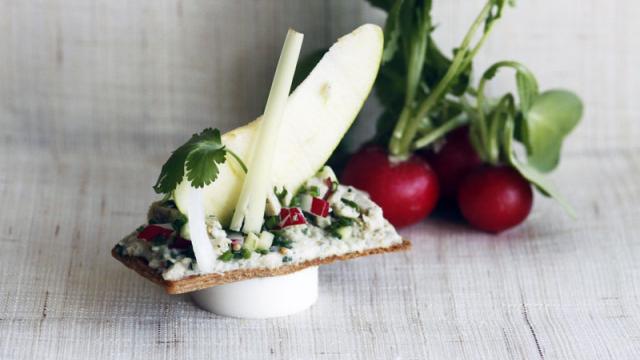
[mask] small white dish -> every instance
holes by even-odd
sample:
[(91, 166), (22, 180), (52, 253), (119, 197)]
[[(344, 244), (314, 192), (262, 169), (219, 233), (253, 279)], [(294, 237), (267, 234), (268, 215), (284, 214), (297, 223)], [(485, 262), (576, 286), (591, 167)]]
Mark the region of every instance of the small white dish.
[(318, 266), (304, 269), (290, 274), (270, 277), (250, 279), (212, 287), (194, 292), (190, 294), (193, 300), (200, 308), (218, 315), (239, 318), (249, 318), (253, 319), (278, 317), (294, 314), (311, 307), (316, 301), (318, 297)]

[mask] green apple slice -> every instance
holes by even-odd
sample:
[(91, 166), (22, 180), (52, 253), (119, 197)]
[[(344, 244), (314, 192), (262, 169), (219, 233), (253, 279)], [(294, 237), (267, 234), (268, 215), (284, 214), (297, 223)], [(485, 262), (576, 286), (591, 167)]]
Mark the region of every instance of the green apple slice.
[[(383, 31), (376, 25), (366, 24), (339, 39), (329, 50), (309, 75), (288, 98), (272, 168), (272, 185), (294, 191), (324, 165), (354, 120), (369, 94), (378, 72), (383, 48)], [(202, 189), (205, 214), (216, 216), (224, 226), (229, 225), (244, 179), (244, 173), (234, 161), (227, 161), (220, 168), (220, 172), (216, 181)], [(222, 142), (244, 160), (250, 163), (248, 158), (261, 118), (223, 135)], [(184, 213), (188, 203), (189, 181), (183, 181), (175, 190), (173, 196), (178, 208)]]

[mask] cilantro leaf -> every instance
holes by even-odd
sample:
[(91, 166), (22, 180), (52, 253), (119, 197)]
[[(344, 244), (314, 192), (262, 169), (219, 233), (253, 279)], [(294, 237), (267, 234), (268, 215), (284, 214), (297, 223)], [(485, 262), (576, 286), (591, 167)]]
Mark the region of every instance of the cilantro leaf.
[[(161, 172), (156, 183), (153, 188), (158, 193), (171, 193), (183, 179), (185, 175), (185, 168), (187, 178), (193, 187), (199, 188), (210, 184), (216, 180), (219, 173), (218, 165), (223, 164), (226, 160), (226, 155), (229, 151), (222, 143), (220, 133), (218, 129), (207, 128), (199, 134), (195, 134), (184, 144), (174, 151), (168, 160), (162, 167)], [(239, 158), (233, 157), (240, 163), (241, 167), (246, 168)]]
[(226, 159), (226, 149), (222, 144), (220, 138), (220, 133), (215, 129), (213, 136), (209, 139), (194, 144), (186, 160), (187, 179), (191, 182), (192, 186), (198, 188), (209, 184), (217, 178), (219, 171), (217, 164), (223, 164)]

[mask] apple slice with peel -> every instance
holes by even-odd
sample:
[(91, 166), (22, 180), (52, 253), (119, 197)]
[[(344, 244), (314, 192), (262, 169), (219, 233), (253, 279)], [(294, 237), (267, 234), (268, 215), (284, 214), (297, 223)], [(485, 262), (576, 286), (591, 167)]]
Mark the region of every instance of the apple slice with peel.
[[(383, 48), (383, 33), (377, 25), (366, 24), (339, 39), (328, 51), (308, 76), (288, 98), (273, 162), (271, 185), (279, 188), (284, 187), (290, 192), (294, 191), (324, 165), (354, 120), (369, 94), (378, 72)], [(244, 173), (234, 160), (229, 158), (221, 168), (216, 181), (202, 189), (205, 216), (214, 215), (226, 226), (230, 222), (244, 179)], [(257, 120), (222, 135), (223, 144), (241, 157), (246, 162), (251, 163), (249, 156), (261, 119)], [(189, 199), (190, 182), (183, 180), (174, 191), (173, 197), (179, 209), (184, 213)]]

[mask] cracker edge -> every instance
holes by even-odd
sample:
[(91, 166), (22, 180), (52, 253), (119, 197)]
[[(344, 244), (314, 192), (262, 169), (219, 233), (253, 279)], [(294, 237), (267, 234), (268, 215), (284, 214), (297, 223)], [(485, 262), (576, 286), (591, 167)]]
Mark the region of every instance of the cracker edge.
[(403, 238), (402, 242), (388, 247), (379, 247), (356, 252), (352, 252), (341, 255), (333, 255), (328, 257), (309, 260), (300, 263), (288, 265), (284, 265), (273, 269), (266, 268), (244, 269), (239, 269), (225, 272), (202, 275), (195, 275), (175, 281), (166, 280), (146, 263), (142, 258), (129, 256), (124, 256), (117, 254), (115, 246), (111, 252), (112, 256), (127, 267), (135, 271), (140, 275), (157, 284), (163, 287), (168, 294), (175, 295), (199, 290), (214, 286), (226, 284), (247, 279), (285, 275), (310, 267), (328, 264), (338, 261), (343, 261), (361, 257), (392, 252), (405, 251), (411, 248), (411, 242)]

